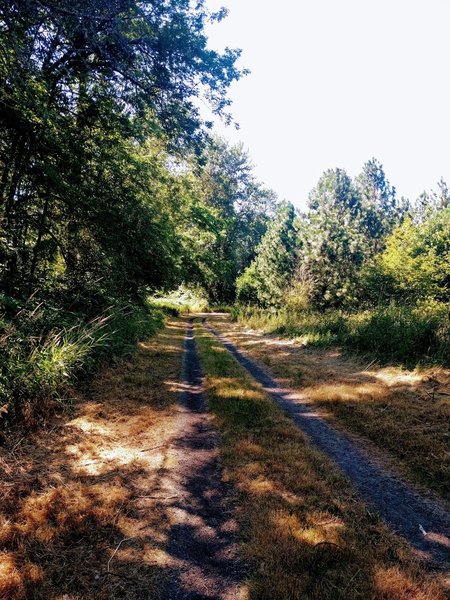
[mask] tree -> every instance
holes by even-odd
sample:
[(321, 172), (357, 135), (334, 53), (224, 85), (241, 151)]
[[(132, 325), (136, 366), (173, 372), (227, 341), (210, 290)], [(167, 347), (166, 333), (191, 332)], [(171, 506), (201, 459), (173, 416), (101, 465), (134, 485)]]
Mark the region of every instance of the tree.
[(386, 237), (404, 216), (406, 209), (404, 202), (397, 202), (395, 190), (387, 180), (382, 166), (375, 158), (365, 163), (362, 173), (353, 181), (343, 169), (327, 170), (309, 196), (309, 211), (305, 216), (301, 230), (302, 247), (299, 268), (308, 273), (308, 282), (313, 282), (312, 298), (314, 303), (322, 308), (355, 305), (362, 293), (360, 287), (361, 281), (360, 274), (362, 266), (369, 261), (384, 248)]
[(202, 1), (194, 5), (187, 0), (161, 2), (154, 0), (61, 0), (57, 2), (42, 0), (6, 0), (0, 8), (0, 76), (2, 83), (0, 90), (0, 266), (3, 289), (9, 294), (26, 294), (45, 285), (49, 275), (58, 273), (59, 283), (75, 290), (97, 282), (119, 293), (135, 292), (141, 286), (171, 285), (179, 265), (171, 208), (166, 201), (170, 196), (165, 188), (172, 175), (154, 152), (151, 165), (138, 149), (149, 141), (165, 155), (198, 151), (205, 138), (205, 126), (192, 99), (202, 94), (215, 113), (225, 115), (229, 104), (226, 94), (229, 84), (242, 75), (235, 65), (239, 51), (227, 50), (221, 54), (209, 49), (204, 31), (207, 22), (222, 19), (225, 13), (210, 14)]
[(294, 207), (285, 202), (280, 205), (274, 218), (270, 223), (265, 234), (256, 250), (255, 258), (251, 264), (237, 280), (237, 300), (243, 303), (257, 303), (264, 307), (278, 307), (282, 305), (285, 292), (293, 275), (297, 257), (298, 232), (297, 217)]
[(357, 271), (363, 261), (367, 247), (367, 241), (363, 225), (364, 219), (362, 202), (357, 190), (349, 177), (343, 169), (327, 170), (309, 195), (309, 211), (302, 222), (300, 234), (302, 245), (300, 256), (300, 261), (306, 271), (310, 273), (315, 285), (313, 300), (320, 307), (335, 306), (354, 301), (354, 285)]
[[(242, 145), (230, 145), (221, 138), (216, 137), (207, 145), (203, 158), (203, 165), (199, 173), (201, 190), (197, 191), (196, 198), (202, 197), (202, 214), (198, 216), (209, 229), (209, 243), (202, 249), (208, 253), (201, 262), (209, 268), (200, 282), (206, 287), (211, 298), (216, 301), (234, 301), (236, 278), (251, 262), (254, 257), (256, 248), (265, 232), (268, 219), (273, 212), (276, 201), (275, 194), (261, 185), (255, 178), (250, 160)], [(192, 238), (198, 235), (191, 230), (188, 234), (196, 248), (196, 243)]]
[(375, 267), (380, 276), (384, 277), (391, 296), (408, 301), (424, 298), (432, 298), (446, 301), (450, 300), (450, 206), (430, 215), (427, 219), (417, 224), (409, 217), (388, 236), (385, 250), (376, 260)]
[(385, 175), (382, 165), (377, 159), (373, 158), (364, 164), (361, 174), (356, 177), (355, 186), (360, 198), (362, 218), (362, 227), (366, 229), (366, 233), (372, 244), (371, 252), (374, 254), (382, 249), (385, 238), (401, 220), (405, 211), (404, 203), (397, 203), (395, 188), (391, 186)]

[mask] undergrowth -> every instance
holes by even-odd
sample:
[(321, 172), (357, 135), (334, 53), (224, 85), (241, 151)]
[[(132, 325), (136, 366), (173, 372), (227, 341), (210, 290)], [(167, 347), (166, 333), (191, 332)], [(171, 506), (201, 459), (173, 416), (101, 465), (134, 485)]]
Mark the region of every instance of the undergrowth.
[(93, 373), (99, 365), (115, 357), (129, 355), (134, 349), (138, 340), (148, 337), (164, 324), (164, 312), (151, 307), (148, 303), (140, 304), (115, 302), (94, 318), (87, 318), (82, 314), (65, 311), (60, 308), (36, 302), (31, 299), (17, 314), (8, 315), (9, 306), (3, 304), (3, 310), (0, 316), (0, 429), (13, 422), (21, 421), (28, 426), (33, 426), (38, 418), (43, 416), (54, 407), (55, 403), (63, 401), (69, 388), (79, 378)]
[(276, 311), (270, 311), (258, 308), (235, 306), (230, 313), (233, 319), (255, 329), (260, 329), (268, 333), (277, 333), (299, 339), (306, 345), (320, 347), (339, 345), (360, 353), (372, 355), (381, 361), (391, 361), (409, 366), (413, 366), (419, 363), (434, 363), (450, 366), (450, 305), (442, 303), (429, 302), (408, 306), (391, 305), (354, 312), (347, 312), (335, 310), (326, 312), (306, 311), (294, 312), (283, 309)]
[(200, 286), (189, 286), (181, 285), (176, 290), (164, 295), (156, 295), (149, 298), (151, 305), (157, 308), (161, 308), (168, 312), (173, 316), (177, 316), (182, 313), (205, 312), (209, 311), (209, 302), (205, 292)]

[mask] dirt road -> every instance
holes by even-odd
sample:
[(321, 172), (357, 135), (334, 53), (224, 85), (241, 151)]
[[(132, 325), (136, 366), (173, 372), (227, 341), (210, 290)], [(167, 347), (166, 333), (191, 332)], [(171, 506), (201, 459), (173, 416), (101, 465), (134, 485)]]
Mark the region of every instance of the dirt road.
[(311, 403), (300, 399), (298, 393), (283, 388), (257, 364), (237, 349), (230, 341), (205, 322), (206, 329), (213, 333), (242, 366), (261, 384), (263, 388), (291, 417), (301, 430), (307, 434), (313, 443), (334, 460), (353, 483), (359, 492), (369, 504), (394, 530), (408, 541), (421, 559), (440, 568), (447, 569), (450, 564), (450, 515), (440, 503), (424, 497), (391, 473), (378, 465), (346, 434), (335, 429), (321, 418)]
[(237, 539), (238, 527), (231, 515), (233, 498), (230, 490), (221, 478), (221, 469), (218, 460), (217, 433), (206, 410), (203, 394), (201, 369), (195, 346), (192, 321), (187, 326), (183, 367), (183, 379), (177, 431), (168, 454), (168, 463), (173, 466), (162, 479), (160, 491), (171, 525), (168, 537), (167, 551), (171, 559), (173, 572), (166, 596), (167, 600), (240, 600), (245, 597), (244, 580), (245, 570), (237, 554)]

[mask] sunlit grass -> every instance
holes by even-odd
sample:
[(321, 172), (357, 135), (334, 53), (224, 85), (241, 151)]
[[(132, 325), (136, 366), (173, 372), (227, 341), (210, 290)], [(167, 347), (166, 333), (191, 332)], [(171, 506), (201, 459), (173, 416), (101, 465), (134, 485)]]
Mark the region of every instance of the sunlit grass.
[(251, 567), (250, 584), (250, 600), (292, 600), (310, 598), (325, 600), (353, 599), (426, 600), (444, 599), (445, 595), (436, 582), (432, 582), (419, 567), (405, 544), (388, 531), (378, 519), (370, 513), (344, 478), (326, 457), (311, 447), (303, 435), (229, 354), (222, 352), (216, 340), (199, 328), (196, 337), (205, 373), (208, 403), (221, 433), (221, 452), (226, 476), (239, 491), (238, 517), (243, 527), (244, 554)]
[(303, 400), (312, 401), (329, 416), (333, 417), (335, 423), (366, 437), (383, 450), (387, 450), (404, 475), (450, 499), (450, 371), (441, 367), (423, 367), (412, 370), (391, 366), (383, 366), (370, 359), (363, 360), (348, 356), (335, 349), (308, 349), (297, 343), (286, 347), (281, 339), (250, 331), (241, 325), (216, 319), (215, 323), (232, 341), (267, 368), (281, 384), (298, 392)]
[[(70, 418), (64, 412), (50, 419), (47, 428), (24, 436), (18, 434), (0, 450), (0, 600), (14, 600), (64, 598), (90, 600), (148, 597), (161, 600), (162, 583), (169, 559), (165, 552), (168, 522), (164, 511), (150, 498), (159, 482), (159, 471), (167, 468), (165, 453), (175, 429), (178, 392), (170, 383), (180, 377), (184, 324), (174, 321), (168, 328), (153, 338), (139, 345), (135, 355), (111, 368), (105, 368), (91, 383), (85, 394), (78, 392), (78, 401)], [(127, 541), (114, 553), (122, 539)], [(108, 561), (114, 555), (113, 559), (107, 572)]]

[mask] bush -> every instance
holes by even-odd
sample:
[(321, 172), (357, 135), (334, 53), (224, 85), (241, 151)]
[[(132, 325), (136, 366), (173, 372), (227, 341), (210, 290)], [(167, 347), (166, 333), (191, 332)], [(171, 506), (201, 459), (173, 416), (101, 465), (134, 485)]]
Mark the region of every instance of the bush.
[[(81, 375), (92, 373), (98, 365), (114, 356), (122, 356), (133, 352), (138, 339), (151, 336), (163, 323), (164, 317), (162, 313), (153, 309), (148, 305), (118, 304), (112, 306), (103, 314), (87, 322), (72, 314), (61, 315), (60, 309), (38, 306), (24, 308), (13, 319), (0, 321), (0, 424), (14, 420), (24, 420), (31, 426), (36, 417), (45, 412), (58, 400), (64, 398), (66, 389)], [(54, 326), (54, 321), (60, 321), (59, 327)], [(73, 325), (63, 324), (72, 321)]]
[(258, 308), (236, 306), (231, 313), (232, 318), (249, 326), (270, 333), (279, 333), (294, 338), (298, 338), (306, 345), (321, 347), (339, 345), (360, 353), (369, 354), (383, 361), (392, 361), (409, 366), (413, 366), (421, 362), (432, 362), (450, 366), (450, 305), (429, 300), (427, 303), (400, 306), (392, 305), (356, 312), (347, 312), (332, 310), (322, 313), (315, 311), (306, 311), (295, 313), (288, 310), (269, 311)]

